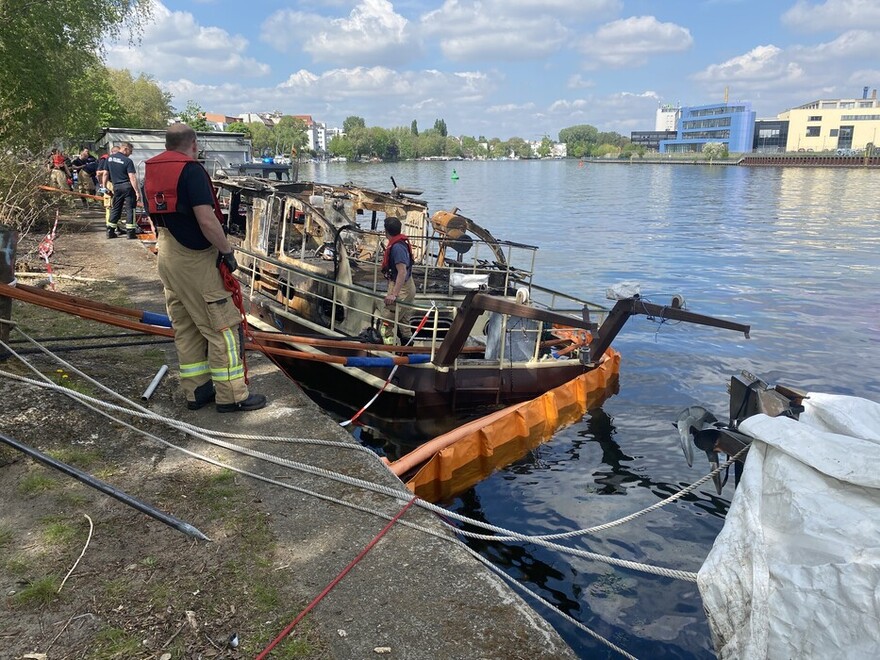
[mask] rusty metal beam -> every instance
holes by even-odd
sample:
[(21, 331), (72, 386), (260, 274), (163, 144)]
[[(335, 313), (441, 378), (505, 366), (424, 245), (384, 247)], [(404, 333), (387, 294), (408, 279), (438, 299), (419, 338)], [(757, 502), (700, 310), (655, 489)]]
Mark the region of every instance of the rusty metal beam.
[(434, 364), (438, 366), (448, 366), (452, 364), (461, 351), (477, 319), (483, 310), (474, 304), (474, 299), (479, 294), (475, 291), (469, 291), (459, 307), (458, 312), (449, 329), (435, 356)]
[(588, 313), (581, 319), (551, 311), (533, 307), (475, 291), (471, 291), (466, 295), (448, 332), (435, 357), (434, 364), (438, 366), (450, 366), (461, 352), (468, 337), (477, 319), (483, 311), (495, 312), (515, 317), (557, 324), (567, 327), (581, 328), (595, 331), (598, 324), (590, 322)]
[(626, 322), (631, 316), (641, 314), (651, 317), (656, 317), (662, 320), (675, 320), (742, 332), (748, 339), (750, 330), (749, 325), (688, 311), (676, 306), (666, 306), (650, 303), (638, 298), (628, 298), (617, 302), (604, 322), (595, 335), (590, 345), (590, 355), (595, 356), (602, 356), (622, 329)]

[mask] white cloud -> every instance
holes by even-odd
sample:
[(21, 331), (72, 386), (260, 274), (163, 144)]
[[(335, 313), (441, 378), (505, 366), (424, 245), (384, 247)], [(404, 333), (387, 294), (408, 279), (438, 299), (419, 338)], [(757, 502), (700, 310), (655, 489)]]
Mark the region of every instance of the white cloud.
[(872, 29), (880, 28), (880, 3), (876, 0), (827, 0), (823, 2), (817, 3), (806, 0), (799, 0), (796, 4), (782, 15), (782, 22), (790, 27), (807, 32), (816, 32), (830, 30), (845, 30), (853, 28)]
[(108, 44), (106, 60), (109, 66), (116, 68), (126, 68), (136, 72), (146, 72), (157, 78), (179, 74), (183, 71), (206, 72), (225, 76), (258, 77), (270, 73), (269, 65), (244, 55), (249, 42), (241, 35), (232, 35), (221, 28), (201, 26), (190, 12), (171, 11), (157, 0), (153, 5), (151, 21), (145, 25), (140, 45), (133, 46), (123, 43)]
[(544, 112), (535, 115), (536, 120), (560, 127), (570, 126), (578, 124), (590, 124), (595, 126), (601, 131), (615, 131), (627, 136), (633, 130), (645, 129), (646, 117), (652, 117), (660, 98), (654, 90), (635, 93), (623, 92), (607, 95), (573, 99), (558, 99), (549, 104)]
[(652, 16), (639, 16), (619, 20), (603, 25), (594, 33), (581, 40), (580, 50), (588, 57), (587, 68), (596, 68), (600, 66), (608, 66), (616, 68), (640, 66), (648, 62), (650, 56), (687, 50), (693, 45), (693, 39), (688, 29), (673, 23), (662, 23)]
[(622, 10), (623, 6), (622, 0), (498, 0), (494, 1), (489, 0), (483, 4), (488, 6), (491, 11), (509, 10), (532, 15), (537, 13), (572, 16), (581, 16), (595, 18), (614, 14)]
[[(188, 99), (194, 99), (205, 109), (222, 108), (227, 114), (269, 108), (292, 114), (311, 114), (332, 125), (340, 125), (345, 117), (352, 114), (364, 117), (369, 125), (408, 125), (412, 119), (430, 113), (432, 117), (443, 116), (450, 125), (463, 126), (468, 116), (485, 109), (487, 99), (498, 85), (492, 76), (479, 72), (446, 73), (434, 70), (398, 71), (385, 67), (334, 68), (320, 73), (303, 70), (296, 71), (280, 84), (271, 87), (253, 88), (239, 84), (207, 85), (184, 79), (162, 83), (170, 91), (178, 105)], [(436, 101), (455, 98), (455, 105)]]
[(804, 77), (804, 71), (797, 63), (790, 61), (783, 50), (773, 45), (763, 45), (756, 47), (747, 53), (730, 59), (720, 64), (713, 64), (695, 75), (694, 79), (701, 82), (708, 82), (723, 86), (732, 83), (746, 83), (753, 88), (760, 87), (765, 89), (781, 83), (796, 83)]
[(802, 46), (791, 48), (792, 57), (804, 62), (820, 62), (820, 63), (850, 59), (854, 61), (877, 58), (878, 44), (880, 44), (880, 31), (872, 32), (864, 30), (851, 30), (846, 32), (829, 42), (807, 47)]
[(521, 104), (515, 104), (513, 103), (490, 106), (485, 112), (493, 114), (514, 113), (520, 113), (529, 111), (535, 109), (535, 104), (532, 102)]
[(876, 61), (876, 45), (880, 40), (880, 31), (850, 30), (827, 42), (808, 45), (794, 45), (784, 49), (771, 45), (763, 45), (719, 64), (710, 65), (692, 77), (712, 96), (719, 97), (725, 87), (729, 87), (735, 98), (751, 100), (760, 114), (764, 112), (774, 115), (787, 108), (820, 98), (851, 98), (860, 96), (864, 85), (871, 85), (879, 78), (877, 68), (869, 69), (864, 63)]
[[(314, 61), (341, 64), (356, 64), (366, 65), (399, 63), (408, 61), (420, 51), (408, 20), (395, 12), (392, 3), (387, 0), (363, 0), (353, 8), (348, 16), (343, 18), (328, 18), (319, 14), (287, 10), (281, 10), (271, 15), (262, 25), (261, 39), (282, 52), (287, 52), (295, 48), (310, 54)], [(293, 35), (307, 35), (303, 41)]]
[(580, 74), (575, 74), (570, 76), (567, 82), (567, 87), (570, 89), (582, 89), (596, 86), (593, 80), (586, 79)]
[[(477, 59), (518, 60), (544, 57), (557, 51), (564, 45), (569, 37), (569, 31), (562, 23), (552, 9), (560, 0), (549, 0), (543, 4), (534, 0), (508, 4), (499, 0), (476, 1), (446, 0), (441, 8), (427, 13), (421, 17), (421, 29), (425, 35), (438, 38), (443, 56), (454, 61), (472, 61)], [(536, 12), (518, 12), (528, 6), (536, 7)]]

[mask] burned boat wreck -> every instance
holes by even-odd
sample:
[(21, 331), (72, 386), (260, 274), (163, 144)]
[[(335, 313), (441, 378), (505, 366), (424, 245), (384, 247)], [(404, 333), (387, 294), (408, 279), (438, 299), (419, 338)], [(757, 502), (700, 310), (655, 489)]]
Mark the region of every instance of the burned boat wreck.
[[(350, 184), (334, 185), (306, 182), (282, 183), (241, 177), (215, 181), (225, 206), (249, 323), (259, 330), (338, 340), (338, 345), (318, 345), (286, 340), (277, 345), (295, 348), (301, 354), (277, 359), (298, 383), (342, 414), (352, 415), (381, 392), (363, 419), (417, 440), (435, 436), (493, 408), (529, 400), (594, 370), (602, 387), (614, 388), (620, 359), (610, 345), (631, 315), (644, 314), (735, 330), (748, 335), (749, 326), (684, 310), (677, 299), (668, 306), (654, 305), (635, 296), (617, 301), (613, 309), (541, 286), (534, 279), (536, 247), (499, 239), (456, 209), (430, 214), (420, 192), (396, 187), (385, 193)], [(385, 217), (397, 217), (412, 246), (414, 261), (412, 276), (417, 292), (412, 304), (398, 304), (397, 318), (388, 318), (382, 302), (387, 288), (381, 270), (385, 236), (381, 226)], [(399, 344), (383, 330), (405, 324), (415, 335), (411, 346)], [(359, 336), (363, 346), (351, 343)], [(399, 365), (401, 355), (410, 357)]]

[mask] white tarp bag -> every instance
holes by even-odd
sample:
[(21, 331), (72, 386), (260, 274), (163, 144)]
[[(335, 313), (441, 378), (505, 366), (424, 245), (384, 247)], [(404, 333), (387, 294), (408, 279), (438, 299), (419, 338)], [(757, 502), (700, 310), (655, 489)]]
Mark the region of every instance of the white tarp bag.
[(625, 281), (614, 284), (606, 289), (606, 299), (613, 300), (622, 300), (632, 298), (640, 295), (640, 283), (631, 281)]
[(880, 658), (880, 404), (860, 398), (811, 393), (798, 420), (757, 415), (744, 421), (738, 429), (755, 438), (724, 525), (697, 577), (718, 658)]

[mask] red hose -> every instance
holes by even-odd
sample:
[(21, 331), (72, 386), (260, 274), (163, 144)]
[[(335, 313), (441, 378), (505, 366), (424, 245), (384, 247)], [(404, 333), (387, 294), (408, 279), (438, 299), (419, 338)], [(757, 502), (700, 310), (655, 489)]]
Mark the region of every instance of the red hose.
[(232, 300), (239, 312), (241, 317), (241, 352), (245, 384), (249, 384), (248, 372), (245, 347), (246, 341), (252, 341), (246, 317), (246, 313), (244, 309), (243, 298), (239, 282), (233, 276), (225, 262), (220, 261), (219, 268), (225, 289), (231, 293)]
[(254, 660), (264, 660), (272, 649), (284, 639), (293, 629), (344, 577), (379, 541), (399, 518), (414, 504), (417, 498), (413, 497), (408, 502), (365, 547), (324, 589), (265, 649)]

